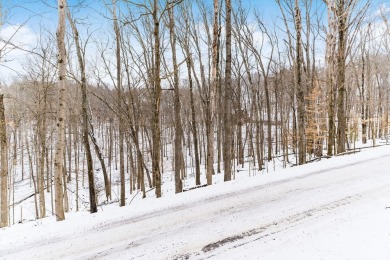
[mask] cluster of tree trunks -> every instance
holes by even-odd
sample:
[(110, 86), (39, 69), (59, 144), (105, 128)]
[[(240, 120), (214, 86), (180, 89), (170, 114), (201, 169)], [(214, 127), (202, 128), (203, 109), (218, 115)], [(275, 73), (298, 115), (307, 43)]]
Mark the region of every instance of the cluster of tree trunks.
[[(363, 26), (369, 4), (358, 5), (355, 0), (325, 0), (320, 3), (310, 0), (275, 0), (280, 10), (283, 28), (279, 30), (265, 23), (258, 9), (252, 13), (241, 3), (228, 0), (211, 2), (182, 0), (168, 1), (139, 1), (124, 3), (114, 0), (105, 7), (110, 15), (110, 33), (106, 41), (94, 42), (98, 58), (95, 62), (86, 55), (93, 34), (75, 16), (65, 0), (58, 0), (57, 46), (52, 45), (52, 36), (42, 35), (42, 39), (25, 77), (8, 88), (8, 95), (23, 102), (9, 104), (9, 121), (16, 122), (14, 126), (7, 128), (2, 95), (0, 95), (0, 168), (1, 206), (0, 223), (2, 227), (9, 225), (12, 184), (10, 170), (20, 164), (22, 172), (21, 180), (25, 180), (24, 165), (28, 165), (30, 182), (33, 190), (37, 218), (43, 218), (53, 211), (58, 220), (65, 220), (65, 214), (72, 206), (68, 199), (75, 199), (75, 208), (79, 211), (79, 190), (87, 186), (89, 194), (88, 206), (91, 213), (97, 212), (100, 197), (106, 204), (117, 198), (119, 205), (124, 207), (133, 191), (140, 191), (145, 198), (149, 187), (157, 198), (163, 196), (163, 183), (168, 177), (165, 173), (173, 173), (176, 194), (185, 190), (185, 179), (194, 176), (194, 186), (213, 185), (213, 176), (223, 170), (224, 182), (233, 179), (239, 167), (250, 163), (251, 175), (268, 169), (281, 157), (284, 166), (305, 163), (315, 157), (344, 153), (360, 136), (364, 144), (370, 139), (387, 138), (389, 133), (389, 72), (385, 68), (390, 52), (390, 28), (386, 12), (377, 15), (387, 28), (380, 41), (376, 41), (372, 26)], [(323, 65), (319, 60), (317, 51), (320, 39), (325, 38)], [(326, 11), (327, 21), (325, 27), (318, 5)], [(66, 19), (69, 23), (72, 37), (66, 38)], [(11, 154), (14, 165), (7, 165)], [(46, 204), (50, 199), (52, 210)], [(286, 40), (280, 39), (281, 32)]]

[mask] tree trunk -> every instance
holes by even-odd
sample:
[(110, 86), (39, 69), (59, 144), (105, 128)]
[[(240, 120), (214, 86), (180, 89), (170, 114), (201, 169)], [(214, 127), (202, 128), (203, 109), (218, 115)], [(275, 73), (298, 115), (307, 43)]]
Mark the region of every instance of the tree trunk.
[(47, 95), (46, 90), (44, 90), (44, 94), (43, 101), (44, 102), (42, 112), (42, 118), (40, 121), (40, 125), (38, 126), (39, 130), (40, 147), (41, 151), (40, 157), (39, 159), (40, 169), (38, 173), (38, 182), (39, 202), (39, 209), (40, 213), (39, 217), (42, 218), (46, 217), (45, 199), (44, 177), (45, 173), (45, 162), (47, 150), (46, 149), (46, 121), (47, 99)]
[(232, 158), (232, 130), (233, 126), (231, 120), (231, 113), (232, 91), (232, 81), (231, 77), (232, 65), (232, 50), (231, 46), (232, 42), (231, 35), (232, 37), (231, 12), (231, 0), (226, 0), (226, 55), (225, 78), (225, 87), (224, 125), (224, 143), (223, 147), (224, 151), (224, 181), (230, 181), (232, 177), (232, 166), (231, 162)]
[(298, 151), (298, 164), (301, 165), (306, 163), (306, 149), (305, 120), (306, 115), (305, 108), (305, 98), (303, 86), (302, 81), (302, 69), (301, 71), (302, 63), (302, 46), (301, 39), (302, 41), (301, 32), (302, 28), (301, 21), (301, 13), (298, 4), (298, 0), (295, 0), (295, 18), (296, 34), (297, 32), (296, 39), (296, 66), (295, 71), (296, 83), (295, 81), (296, 87), (296, 95), (298, 106)]
[(0, 227), (4, 227), (8, 226), (9, 214), (8, 188), (8, 149), (5, 118), (4, 100), (3, 102), (4, 95), (0, 93), (0, 151), (1, 173), (1, 198), (0, 203), (1, 201), (1, 214)]
[(184, 162), (182, 147), (182, 143), (183, 131), (181, 121), (180, 103), (179, 82), (178, 67), (176, 53), (176, 37), (175, 32), (174, 11), (174, 7), (170, 7), (168, 11), (169, 17), (169, 22), (170, 38), (172, 53), (173, 71), (174, 83), (174, 110), (175, 132), (174, 142), (175, 146), (174, 150), (175, 152), (174, 160), (175, 182), (175, 193), (180, 193), (183, 189), (181, 174), (184, 175), (184, 173), (182, 170), (183, 160)]
[(154, 62), (155, 60), (153, 77), (154, 89), (153, 93), (154, 95), (153, 111), (152, 134), (153, 143), (152, 154), (152, 161), (153, 175), (154, 183), (156, 188), (155, 193), (157, 198), (161, 197), (161, 179), (160, 164), (161, 142), (160, 115), (161, 88), (160, 67), (161, 60), (160, 53), (160, 44), (159, 19), (158, 15), (159, 5), (158, 0), (154, 0), (153, 9), (154, 35)]
[(346, 21), (348, 10), (345, 10), (345, 0), (340, 0), (337, 7), (338, 29), (338, 44), (337, 67), (338, 74), (337, 77), (338, 94), (337, 107), (337, 118), (338, 122), (337, 137), (337, 153), (341, 153), (345, 152), (346, 136), (346, 123), (345, 100), (345, 91), (346, 93), (345, 84), (345, 73), (346, 39), (346, 33), (347, 28)]
[(102, 168), (103, 175), (105, 187), (106, 198), (107, 200), (111, 199), (111, 182), (107, 172), (107, 168), (101, 151), (99, 147), (96, 139), (94, 136), (94, 131), (92, 123), (89, 121), (88, 123), (90, 127), (89, 128), (89, 136), (91, 139), (94, 149)]
[(212, 176), (214, 172), (213, 163), (214, 165), (214, 134), (215, 112), (215, 104), (216, 100), (215, 96), (218, 82), (217, 76), (218, 64), (217, 65), (218, 56), (219, 29), (218, 17), (219, 17), (219, 0), (214, 0), (214, 14), (213, 18), (214, 20), (213, 31), (212, 54), (212, 63), (211, 84), (209, 87), (209, 93), (207, 120), (207, 161), (207, 171), (206, 173), (207, 185), (212, 185)]
[(120, 31), (117, 18), (116, 11), (116, 0), (112, 0), (113, 6), (112, 12), (114, 23), (114, 28), (116, 39), (116, 70), (117, 74), (116, 77), (116, 81), (118, 104), (118, 124), (119, 132), (118, 130), (119, 140), (119, 162), (120, 184), (120, 207), (125, 206), (125, 181), (124, 158), (124, 134), (122, 112), (122, 96), (121, 73), (121, 49), (120, 44), (121, 40)]
[(58, 65), (58, 77), (59, 99), (58, 105), (57, 126), (57, 139), (55, 159), (55, 206), (55, 213), (57, 221), (61, 221), (65, 219), (63, 200), (63, 185), (62, 181), (63, 177), (64, 161), (65, 132), (65, 109), (66, 65), (65, 35), (66, 25), (65, 17), (66, 13), (66, 0), (58, 0), (58, 10), (59, 16), (57, 33), (58, 57), (57, 61)]
[(66, 72), (65, 35), (66, 24), (65, 15), (66, 0), (58, 0), (58, 25), (57, 34), (58, 56), (58, 87), (59, 93), (57, 121), (57, 137), (56, 152), (54, 162), (55, 169), (54, 170), (55, 199), (55, 214), (58, 222), (65, 219), (64, 204), (64, 193), (62, 181), (64, 166), (65, 131), (65, 88), (66, 80), (65, 82)]
[(201, 185), (200, 178), (200, 166), (199, 149), (199, 145), (197, 129), (196, 115), (195, 108), (193, 88), (193, 84), (192, 75), (191, 71), (193, 67), (193, 63), (192, 56), (190, 49), (189, 35), (190, 31), (189, 24), (187, 16), (184, 16), (185, 21), (186, 29), (185, 39), (182, 39), (182, 43), (184, 51), (185, 51), (188, 79), (189, 88), (190, 92), (190, 96), (191, 118), (191, 123), (192, 137), (194, 144), (195, 168), (195, 185)]
[(86, 156), (87, 162), (87, 167), (89, 187), (90, 214), (97, 212), (96, 194), (93, 167), (93, 162), (90, 145), (89, 138), (89, 117), (88, 108), (87, 91), (86, 87), (87, 83), (86, 81), (85, 62), (83, 57), (79, 40), (79, 36), (78, 31), (72, 18), (71, 17), (70, 11), (68, 8), (68, 19), (70, 23), (72, 30), (77, 53), (78, 61), (80, 70), (81, 82), (82, 106), (82, 138)]

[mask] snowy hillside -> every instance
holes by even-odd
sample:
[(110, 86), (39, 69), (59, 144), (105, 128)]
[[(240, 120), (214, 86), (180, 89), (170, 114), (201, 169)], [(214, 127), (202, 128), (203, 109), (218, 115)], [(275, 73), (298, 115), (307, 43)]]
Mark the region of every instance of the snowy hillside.
[(84, 212), (68, 214), (66, 221), (56, 223), (53, 217), (14, 226), (0, 230), (0, 259), (93, 259), (97, 258), (110, 259), (203, 259), (207, 258), (224, 259), (390, 259), (390, 183), (390, 145), (376, 148), (364, 150), (355, 154), (336, 157), (305, 165), (235, 180), (230, 182), (193, 190), (177, 195), (168, 195), (160, 199), (134, 200), (130, 205), (120, 208), (116, 205), (104, 206), (97, 215)]
[(228, 259), (332, 259), (390, 259), (390, 0), (238, 0), (162, 0), (0, 1), (0, 259)]

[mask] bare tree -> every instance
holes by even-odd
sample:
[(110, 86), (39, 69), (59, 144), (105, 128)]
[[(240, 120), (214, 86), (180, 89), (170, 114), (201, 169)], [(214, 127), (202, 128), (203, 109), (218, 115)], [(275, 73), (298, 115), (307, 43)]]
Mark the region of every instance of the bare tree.
[(8, 190), (8, 151), (7, 138), (6, 127), (5, 116), (4, 101), (4, 96), (2, 93), (0, 96), (0, 156), (1, 170), (0, 174), (1, 182), (0, 181), (1, 187), (1, 216), (0, 227), (4, 227), (8, 226), (9, 209), (8, 194), (7, 196)]
[(327, 9), (328, 21), (328, 26), (326, 38), (326, 55), (325, 59), (326, 65), (326, 72), (325, 79), (327, 87), (328, 105), (328, 128), (327, 149), (327, 153), (329, 156), (333, 155), (333, 151), (335, 143), (335, 101), (337, 96), (337, 92), (335, 90), (335, 81), (334, 77), (335, 71), (335, 60), (336, 38), (336, 33), (337, 29), (334, 14), (332, 11), (332, 5), (334, 4), (328, 1), (326, 3), (328, 7)]
[[(346, 151), (347, 138), (346, 134), (347, 128), (346, 103), (346, 61), (351, 52), (352, 45), (356, 37), (358, 30), (356, 30), (362, 23), (364, 17), (370, 2), (368, 1), (359, 9), (359, 1), (353, 0), (324, 0), (328, 9), (328, 21), (331, 32), (334, 32), (335, 36), (327, 34), (328, 36), (335, 37), (332, 41), (335, 45), (334, 49), (333, 48), (332, 43), (327, 45), (328, 48), (332, 48), (329, 52), (334, 50), (334, 71), (333, 79), (337, 85), (337, 89), (331, 90), (333, 101), (337, 107), (337, 153), (342, 153)], [(331, 128), (329, 132), (330, 138), (333, 134), (333, 129)], [(329, 117), (331, 117), (334, 111), (331, 109)], [(328, 154), (330, 154), (330, 148), (328, 145)], [(329, 121), (330, 127), (334, 125)], [(330, 106), (334, 106), (332, 102)], [(330, 144), (332, 144), (332, 139)]]
[[(9, 225), (9, 187), (8, 178), (9, 174), (8, 163), (8, 144), (7, 139), (5, 111), (4, 102), (4, 95), (3, 90), (1, 90), (0, 97), (0, 165), (0, 226), (1, 228)], [(13, 36), (12, 35), (10, 39), (4, 42), (2, 38), (1, 40), (3, 46), (0, 49), (0, 59), (2, 59), (6, 50), (7, 46)], [(3, 9), (2, 1), (0, 0), (0, 30), (4, 22), (5, 13)]]
[(337, 153), (345, 152), (346, 136), (346, 119), (345, 94), (346, 90), (345, 83), (346, 56), (346, 51), (347, 33), (348, 29), (347, 26), (347, 19), (349, 10), (351, 6), (354, 1), (348, 0), (341, 0), (337, 2), (336, 11), (338, 22), (338, 41), (337, 64), (337, 69), (338, 73), (337, 78), (338, 93), (337, 104), (337, 120), (338, 124), (337, 133)]
[(83, 141), (87, 162), (87, 170), (88, 174), (89, 190), (90, 212), (93, 213), (97, 212), (96, 194), (93, 167), (93, 162), (89, 140), (89, 116), (87, 96), (87, 83), (85, 67), (85, 61), (81, 46), (80, 47), (79, 34), (76, 25), (71, 15), (69, 8), (67, 8), (67, 14), (68, 20), (71, 26), (76, 49), (80, 72), (80, 83), (82, 99), (82, 125)]
[(112, 0), (113, 7), (112, 12), (114, 27), (115, 36), (116, 42), (116, 81), (118, 109), (118, 121), (119, 127), (118, 131), (119, 139), (119, 161), (120, 183), (120, 206), (125, 206), (125, 174), (124, 163), (125, 165), (124, 158), (124, 129), (122, 114), (122, 93), (121, 70), (121, 38), (119, 25), (118, 21), (117, 16), (116, 6), (117, 0)]
[[(294, 69), (294, 95), (297, 102), (297, 128), (296, 130), (295, 115), (295, 107), (293, 107), (293, 126), (294, 130), (293, 137), (295, 140), (297, 131), (298, 133), (298, 164), (302, 164), (306, 163), (306, 136), (305, 132), (306, 128), (306, 123), (305, 90), (302, 80), (303, 53), (302, 48), (302, 23), (301, 12), (298, 0), (288, 0), (280, 1), (282, 0), (276, 0), (280, 8), (282, 15), (288, 38), (288, 53), (289, 57), (292, 61)], [(296, 35), (294, 37), (288, 25), (288, 19), (286, 15), (286, 10), (292, 15)], [(295, 39), (295, 49), (293, 45), (293, 39)]]
[(184, 26), (185, 30), (182, 30), (183, 34), (179, 34), (178, 40), (182, 48), (183, 53), (186, 58), (187, 69), (190, 100), (191, 114), (191, 126), (193, 143), (194, 147), (195, 167), (195, 185), (201, 185), (200, 178), (200, 169), (199, 146), (198, 133), (196, 117), (194, 94), (193, 87), (193, 83), (192, 68), (194, 67), (191, 50), (190, 49), (190, 24), (189, 20), (191, 15), (190, 8), (191, 6), (187, 4), (181, 8), (181, 14), (184, 19)]
[(296, 51), (295, 74), (295, 83), (297, 93), (296, 93), (298, 105), (298, 127), (299, 131), (298, 146), (298, 163), (302, 164), (306, 163), (306, 136), (305, 131), (306, 129), (305, 124), (306, 118), (305, 101), (305, 97), (304, 88), (302, 82), (302, 65), (303, 61), (302, 44), (301, 29), (302, 31), (301, 18), (301, 13), (298, 0), (295, 0), (295, 11), (294, 20), (296, 32), (296, 46), (295, 51)]
[(175, 193), (179, 193), (182, 192), (183, 186), (181, 176), (184, 175), (183, 169), (184, 157), (183, 159), (182, 143), (183, 131), (181, 121), (180, 103), (179, 82), (179, 75), (177, 59), (176, 50), (176, 34), (175, 29), (174, 10), (174, 6), (168, 9), (169, 22), (170, 38), (172, 54), (173, 69), (173, 73), (174, 99), (174, 109), (175, 131), (175, 157), (174, 155), (175, 165), (174, 169), (175, 173)]
[(209, 87), (207, 119), (207, 171), (206, 175), (207, 181), (207, 185), (212, 185), (212, 176), (214, 172), (213, 163), (214, 165), (214, 129), (215, 115), (216, 107), (215, 109), (216, 97), (216, 92), (218, 81), (217, 75), (218, 65), (218, 54), (219, 50), (218, 46), (219, 40), (219, 0), (214, 0), (213, 23), (213, 29), (212, 52), (211, 84)]
[(232, 177), (232, 166), (231, 162), (232, 158), (232, 125), (231, 114), (232, 93), (232, 28), (231, 15), (232, 9), (231, 0), (226, 0), (226, 36), (226, 59), (225, 74), (225, 78), (224, 117), (224, 155), (224, 181), (230, 181)]
[(66, 80), (66, 56), (65, 41), (66, 19), (66, 0), (58, 0), (58, 13), (59, 15), (57, 32), (58, 58), (57, 57), (58, 71), (58, 79), (59, 99), (58, 103), (57, 126), (57, 141), (55, 159), (55, 177), (54, 175), (55, 183), (55, 213), (57, 221), (61, 221), (65, 219), (63, 199), (64, 199), (63, 190), (64, 158), (65, 136), (65, 102)]

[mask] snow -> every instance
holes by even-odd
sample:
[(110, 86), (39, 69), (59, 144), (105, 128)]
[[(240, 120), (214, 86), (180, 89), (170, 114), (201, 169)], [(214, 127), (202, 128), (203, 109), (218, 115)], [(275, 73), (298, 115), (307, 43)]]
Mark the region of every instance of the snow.
[[(99, 207), (99, 213), (93, 215), (87, 212), (69, 213), (64, 222), (56, 222), (53, 217), (16, 225), (0, 230), (0, 259), (96, 259), (165, 259), (179, 258), (202, 259), (206, 258), (223, 259), (390, 259), (390, 208), (390, 155), (390, 146), (382, 146), (376, 148), (363, 150), (359, 153), (331, 158), (301, 166), (278, 170), (249, 177), (247, 169), (242, 169), (235, 180), (174, 195), (167, 192), (159, 199), (133, 200), (130, 205), (121, 208), (115, 204)], [(220, 173), (215, 179), (220, 181)]]

